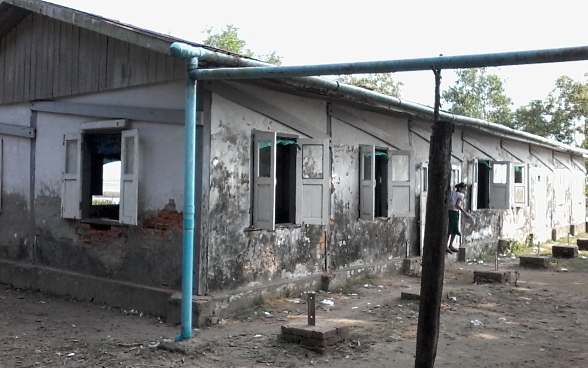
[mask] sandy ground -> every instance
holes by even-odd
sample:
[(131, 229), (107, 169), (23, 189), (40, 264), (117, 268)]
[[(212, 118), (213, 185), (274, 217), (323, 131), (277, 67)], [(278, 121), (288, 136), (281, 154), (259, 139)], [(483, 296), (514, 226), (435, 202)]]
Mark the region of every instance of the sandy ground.
[[(163, 321), (138, 313), (32, 292), (17, 290), (0, 284), (0, 367), (306, 367), (313, 366), (362, 367), (413, 367), (418, 315), (418, 303), (399, 299), (402, 291), (418, 293), (420, 289), (419, 278), (394, 275), (364, 281), (339, 293), (318, 293), (317, 298), (317, 324), (325, 321), (352, 326), (349, 339), (320, 354), (295, 344), (282, 342), (277, 338), (282, 325), (306, 319), (306, 296), (295, 296), (269, 302), (241, 313), (214, 326), (194, 331), (194, 338), (178, 343), (170, 342), (179, 331), (179, 326), (168, 326)], [(588, 367), (588, 289), (586, 282), (587, 273), (520, 269), (516, 260), (500, 264), (500, 270), (518, 271), (520, 275), (516, 284), (473, 284), (473, 270), (493, 270), (495, 265), (457, 264), (446, 268), (436, 367)]]

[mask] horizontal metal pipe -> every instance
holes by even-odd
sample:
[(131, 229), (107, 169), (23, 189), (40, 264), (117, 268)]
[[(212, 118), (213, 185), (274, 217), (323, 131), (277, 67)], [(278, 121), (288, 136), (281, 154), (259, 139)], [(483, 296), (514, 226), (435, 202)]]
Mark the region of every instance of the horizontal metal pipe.
[(562, 62), (584, 60), (588, 60), (588, 46), (566, 48), (486, 54), (451, 56), (443, 56), (426, 58), (361, 62), (291, 66), (273, 66), (254, 68), (243, 67), (237, 68), (203, 69), (194, 70), (189, 74), (192, 78), (200, 80), (278, 78), (329, 75), (371, 73), (380, 73), (429, 70), (434, 66), (439, 69), (471, 68), (529, 64)]
[[(396, 107), (416, 115), (424, 115), (432, 118), (434, 112), (433, 108), (427, 106), (351, 85), (344, 84), (333, 80), (315, 76), (313, 77), (297, 77), (284, 79), (285, 83), (295, 87), (317, 89), (325, 93), (336, 94), (343, 98), (372, 105), (386, 109)], [(440, 110), (440, 119), (454, 121), (457, 125), (480, 128), (496, 135), (500, 135), (508, 138), (524, 142), (533, 143), (547, 148), (588, 157), (588, 150), (572, 147), (559, 142), (507, 127), (503, 125), (492, 123), (479, 119), (458, 115)], [(251, 59), (239, 57), (181, 43), (173, 43), (170, 49), (172, 56), (183, 58), (189, 58), (201, 55), (200, 60), (225, 66), (238, 67), (267, 67), (271, 64)]]

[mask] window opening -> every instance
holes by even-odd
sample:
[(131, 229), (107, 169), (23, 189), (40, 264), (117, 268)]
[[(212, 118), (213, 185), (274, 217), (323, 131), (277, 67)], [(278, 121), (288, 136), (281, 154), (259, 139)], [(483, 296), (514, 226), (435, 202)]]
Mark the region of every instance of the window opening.
[[(375, 199), (375, 208), (374, 217), (388, 217), (388, 163), (389, 159), (386, 150), (375, 149), (375, 154), (375, 194), (374, 192)], [(366, 163), (371, 162), (371, 160), (366, 160)]]
[(489, 161), (485, 160), (478, 160), (478, 176), (477, 181), (478, 185), (477, 208), (480, 209), (485, 209), (489, 208), (489, 186), (490, 170), (493, 168)]
[[(276, 143), (276, 173), (275, 224), (284, 224), (295, 223), (296, 205), (296, 160), (297, 150), (300, 148), (294, 139), (281, 137), (277, 137)], [(260, 143), (260, 176), (265, 173), (261, 168), (271, 164), (268, 162), (271, 158), (271, 148), (262, 148)], [(267, 177), (269, 177), (269, 168), (272, 166), (267, 166)], [(267, 153), (263, 152), (265, 150), (269, 151)]]
[[(86, 155), (86, 161), (89, 165), (88, 173), (84, 177), (83, 187), (88, 188), (90, 193), (83, 193), (83, 202), (89, 202), (89, 217), (114, 220), (119, 220), (120, 185), (121, 175), (121, 133), (116, 134), (90, 134), (86, 135), (86, 142), (87, 146)], [(132, 173), (134, 157), (130, 153), (125, 161), (124, 165), (125, 173)], [(131, 145), (134, 142), (126, 142)], [(134, 152), (132, 146), (130, 152)]]

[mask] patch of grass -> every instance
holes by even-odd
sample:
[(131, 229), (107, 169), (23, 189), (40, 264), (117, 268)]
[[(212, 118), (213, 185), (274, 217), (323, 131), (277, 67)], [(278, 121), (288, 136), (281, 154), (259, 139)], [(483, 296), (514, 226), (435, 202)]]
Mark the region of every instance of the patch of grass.
[[(581, 258), (582, 254), (580, 257), (576, 258), (568, 259), (556, 258), (552, 258), (550, 264), (550, 269), (555, 271), (559, 271), (566, 270), (572, 272), (588, 272), (588, 258), (586, 259)], [(588, 252), (584, 252), (583, 256), (588, 257)]]

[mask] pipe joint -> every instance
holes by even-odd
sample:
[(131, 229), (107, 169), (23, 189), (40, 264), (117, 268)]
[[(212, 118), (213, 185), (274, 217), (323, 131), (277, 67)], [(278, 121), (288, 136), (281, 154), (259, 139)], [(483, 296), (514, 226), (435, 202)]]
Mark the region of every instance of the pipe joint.
[(201, 58), (204, 54), (204, 50), (200, 47), (196, 47), (183, 43), (177, 42), (173, 42), (170, 47), (170, 52), (171, 56), (179, 58), (187, 59), (196, 58)]

